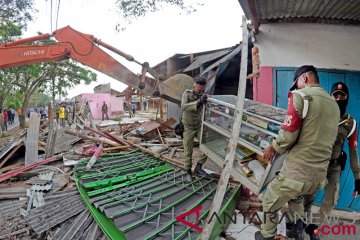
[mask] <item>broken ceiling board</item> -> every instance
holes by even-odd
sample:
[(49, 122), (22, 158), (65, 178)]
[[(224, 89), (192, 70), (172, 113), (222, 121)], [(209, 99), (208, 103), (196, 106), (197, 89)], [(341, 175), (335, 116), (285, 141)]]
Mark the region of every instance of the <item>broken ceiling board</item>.
[[(148, 154), (137, 151), (106, 155), (99, 159), (90, 171), (85, 168), (88, 160), (81, 161), (75, 168), (76, 183), (82, 197), (93, 216), (110, 239), (142, 239), (146, 238), (153, 239), (157, 238), (170, 239), (189, 237), (193, 239), (199, 236), (199, 233), (182, 224), (176, 223), (176, 217), (185, 212), (199, 206), (203, 208), (200, 216), (199, 227), (201, 227), (211, 205), (217, 184), (215, 180), (204, 177), (195, 177), (194, 182), (187, 182), (185, 178), (186, 173), (165, 163), (151, 166), (147, 162), (151, 159), (154, 163), (163, 161)], [(237, 185), (229, 188), (224, 207), (233, 211), (237, 201)], [(195, 222), (195, 214), (186, 219), (191, 222)]]
[(136, 134), (144, 136), (145, 135), (155, 130), (161, 126), (162, 125), (154, 121), (150, 121), (143, 123), (142, 125), (135, 130)]
[(55, 192), (59, 191), (65, 187), (69, 182), (69, 176), (66, 174), (56, 174), (54, 177), (52, 185), (52, 189), (51, 187), (50, 192)]
[(20, 139), (18, 140), (4, 144), (0, 146), (0, 162), (1, 164), (1, 159), (2, 159), (13, 149), (19, 145), (23, 143), (23, 139)]
[(30, 210), (25, 218), (28, 223), (34, 231), (38, 234), (40, 234), (45, 231), (63, 222), (73, 216), (81, 212), (86, 208), (80, 196), (78, 195), (74, 195), (70, 197), (65, 197), (49, 202), (45, 200), (45, 204), (44, 206), (33, 209)]
[[(57, 154), (71, 150), (73, 147), (72, 145), (80, 141), (81, 139), (81, 138), (65, 133), (65, 129), (63, 128), (59, 128), (61, 129), (57, 129), (56, 139), (55, 141), (54, 154)], [(86, 133), (88, 132), (87, 130)]]
[(164, 138), (165, 141), (167, 145), (172, 146), (182, 146), (183, 144), (183, 140), (182, 140), (175, 138)]
[(29, 123), (29, 127), (27, 132), (26, 143), (25, 163), (25, 167), (26, 166), (30, 165), (39, 161), (38, 154), (38, 145), (39, 137), (40, 119), (40, 115), (36, 113), (32, 112), (30, 115)]
[(21, 141), (21, 143), (16, 146), (16, 147), (12, 149), (12, 151), (8, 154), (7, 155), (0, 163), (0, 168), (16, 153), (16, 151), (18, 151), (20, 147), (22, 147), (24, 145)]
[(164, 131), (170, 129), (172, 130), (172, 126), (178, 122), (173, 118), (171, 118), (169, 119), (165, 122), (163, 123), (159, 123), (162, 125), (159, 128), (160, 131)]

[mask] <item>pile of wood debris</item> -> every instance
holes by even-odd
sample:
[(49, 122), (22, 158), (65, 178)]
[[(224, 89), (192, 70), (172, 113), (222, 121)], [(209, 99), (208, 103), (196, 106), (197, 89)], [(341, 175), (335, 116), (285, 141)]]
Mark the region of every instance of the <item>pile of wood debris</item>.
[(18, 129), (13, 129), (9, 136), (0, 140), (0, 239), (27, 239), (31, 238), (56, 239), (102, 239), (106, 238), (86, 208), (77, 190), (73, 177), (73, 168), (82, 158), (90, 158), (95, 162), (98, 157), (104, 154), (130, 150), (136, 148), (151, 154), (172, 164), (182, 167), (182, 140), (177, 138), (173, 130), (176, 121), (172, 118), (164, 122), (160, 120), (150, 120), (142, 122), (135, 121), (127, 123), (108, 121), (97, 124), (90, 118), (89, 114), (77, 113), (78, 119), (70, 126), (62, 128), (54, 121), (40, 121), (40, 117), (33, 113), (28, 122), (29, 128), (24, 130)]

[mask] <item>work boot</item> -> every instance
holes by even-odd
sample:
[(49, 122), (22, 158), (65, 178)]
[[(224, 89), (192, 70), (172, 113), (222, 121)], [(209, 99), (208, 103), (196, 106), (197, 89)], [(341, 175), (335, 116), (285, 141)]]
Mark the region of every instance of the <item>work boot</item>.
[(275, 237), (274, 236), (272, 237), (265, 238), (261, 233), (261, 231), (257, 231), (256, 233), (255, 231), (255, 240), (275, 240)]
[(188, 170), (186, 175), (184, 177), (186, 182), (193, 182), (194, 179), (193, 178), (191, 170)]
[(202, 164), (198, 163), (197, 164), (194, 170), (194, 173), (198, 174), (202, 176), (206, 176), (208, 175), (202, 168)]
[(289, 238), (293, 238), (296, 240), (304, 240), (304, 236), (303, 232), (304, 228), (304, 224), (302, 220), (299, 219), (295, 224), (293, 223), (286, 223), (286, 236)]
[(305, 231), (308, 234), (310, 238), (310, 240), (320, 240), (320, 237), (318, 235), (318, 226), (314, 224), (310, 224), (306, 226)]

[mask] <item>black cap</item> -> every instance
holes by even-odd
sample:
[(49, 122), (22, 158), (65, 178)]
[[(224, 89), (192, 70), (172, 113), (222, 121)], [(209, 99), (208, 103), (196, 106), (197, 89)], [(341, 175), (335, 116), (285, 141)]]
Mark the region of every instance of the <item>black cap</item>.
[(206, 78), (203, 76), (199, 77), (195, 82), (195, 83), (203, 86), (206, 85)]
[(342, 82), (336, 82), (338, 83), (334, 83), (331, 88), (331, 95), (335, 94), (335, 93), (339, 92), (345, 95), (346, 96), (350, 95), (349, 94), (348, 88), (346, 84)]
[(290, 89), (290, 91), (297, 89), (296, 83), (297, 85), (297, 79), (303, 74), (307, 72), (313, 72), (316, 76), (316, 78), (318, 78), (317, 73), (317, 71), (315, 67), (311, 65), (305, 65), (296, 69), (294, 76), (293, 83)]

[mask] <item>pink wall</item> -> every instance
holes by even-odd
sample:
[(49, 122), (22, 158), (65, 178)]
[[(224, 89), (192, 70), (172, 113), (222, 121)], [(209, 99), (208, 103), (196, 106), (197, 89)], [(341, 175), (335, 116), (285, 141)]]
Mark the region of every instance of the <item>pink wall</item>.
[(116, 113), (123, 113), (124, 111), (124, 107), (123, 100), (120, 98), (119, 97), (111, 96), (111, 112)]
[(260, 71), (260, 75), (259, 78), (253, 78), (253, 100), (271, 105), (273, 104), (273, 96), (274, 92), (273, 79), (273, 69), (272, 67), (264, 66), (266, 67), (261, 67)]
[(101, 107), (102, 109), (103, 100), (107, 104), (109, 109), (108, 113), (109, 119), (111, 116), (111, 95), (107, 93), (87, 93), (79, 95), (76, 97), (78, 101), (88, 100), (90, 107), (91, 112), (94, 119), (101, 120), (102, 116)]

